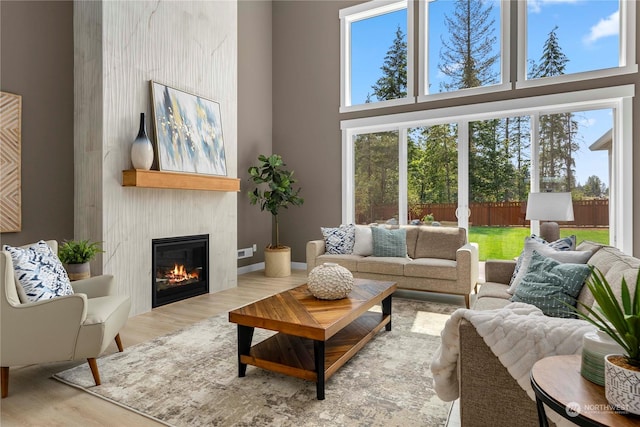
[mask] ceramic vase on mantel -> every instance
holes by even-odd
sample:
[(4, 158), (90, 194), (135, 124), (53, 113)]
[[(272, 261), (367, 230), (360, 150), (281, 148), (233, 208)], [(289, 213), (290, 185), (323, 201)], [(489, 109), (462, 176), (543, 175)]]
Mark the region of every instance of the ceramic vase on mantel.
[(145, 122), (145, 113), (140, 113), (140, 125), (139, 132), (131, 147), (131, 157), (133, 168), (138, 169), (149, 170), (152, 165), (154, 157), (153, 147), (148, 137), (147, 136)]

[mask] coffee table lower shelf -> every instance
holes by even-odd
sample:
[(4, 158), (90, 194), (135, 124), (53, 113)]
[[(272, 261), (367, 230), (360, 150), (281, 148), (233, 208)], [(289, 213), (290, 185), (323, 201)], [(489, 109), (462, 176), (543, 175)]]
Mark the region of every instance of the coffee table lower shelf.
[[(249, 365), (318, 383), (318, 399), (324, 399), (324, 381), (329, 378), (354, 355), (383, 328), (391, 321), (391, 315), (372, 312), (367, 312), (355, 320), (326, 341), (318, 341), (285, 334), (278, 333), (263, 341), (252, 346), (248, 355), (244, 354), (239, 357), (241, 364)], [(316, 360), (323, 363), (316, 364)]]

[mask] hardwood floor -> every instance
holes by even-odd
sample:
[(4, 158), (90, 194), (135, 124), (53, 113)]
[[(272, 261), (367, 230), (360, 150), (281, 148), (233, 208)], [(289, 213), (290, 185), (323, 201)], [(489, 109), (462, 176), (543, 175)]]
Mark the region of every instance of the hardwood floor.
[[(74, 366), (87, 362), (78, 361), (14, 367), (10, 368), (9, 396), (0, 401), (0, 423), (1, 427), (50, 426), (161, 426), (161, 424), (128, 410), (53, 379), (52, 375)], [(274, 279), (265, 277), (262, 271), (254, 272), (238, 276), (238, 287), (212, 294), (203, 295), (157, 308), (150, 312), (130, 318), (120, 334), (125, 349), (131, 346), (174, 331), (207, 318), (239, 307), (306, 282), (306, 270), (293, 270), (291, 277)], [(117, 352), (115, 341), (107, 349), (106, 354)]]
[[(81, 427), (96, 426), (159, 426), (163, 425), (143, 416), (51, 378), (54, 374), (87, 361), (75, 361), (15, 367), (10, 368), (9, 396), (0, 401), (0, 423), (1, 427), (50, 426)], [(161, 336), (215, 315), (226, 312), (306, 282), (306, 270), (292, 270), (292, 276), (285, 278), (266, 278), (262, 271), (238, 275), (238, 287), (212, 294), (203, 295), (157, 308), (149, 312), (130, 318), (120, 334), (125, 350), (131, 346)], [(396, 296), (464, 305), (464, 300), (462, 296), (406, 291), (396, 291)], [(115, 341), (106, 350), (105, 355), (117, 352)], [(103, 382), (109, 379), (102, 378)]]

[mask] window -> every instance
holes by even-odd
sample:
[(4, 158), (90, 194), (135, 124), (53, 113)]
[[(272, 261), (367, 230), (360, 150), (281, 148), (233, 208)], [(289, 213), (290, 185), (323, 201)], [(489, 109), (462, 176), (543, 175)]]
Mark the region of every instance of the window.
[(420, 69), (420, 101), (425, 101), (439, 97), (464, 96), (482, 92), (510, 89), (508, 69), (509, 61), (509, 16), (510, 4), (499, 0), (459, 2), (451, 0), (425, 0), (420, 3), (420, 38), (421, 42)]
[(355, 170), (354, 176), (355, 216), (355, 224), (365, 224), (395, 220), (397, 224), (399, 220), (398, 202), (399, 198), (399, 151), (398, 147), (399, 135), (397, 131), (370, 133), (357, 135), (354, 140), (354, 148)]
[[(610, 217), (576, 225), (581, 227), (579, 239), (605, 241), (625, 251), (631, 251), (632, 222), (631, 167), (631, 128), (633, 85), (629, 85), (479, 104), (342, 121), (344, 161), (343, 223), (396, 222), (404, 225), (433, 212), (436, 220), (452, 221), (465, 228), (476, 219), (474, 226), (489, 225), (500, 218), (488, 218), (480, 211), (481, 205), (496, 204), (506, 216), (511, 203), (525, 200), (529, 191), (554, 190), (570, 191), (596, 214)], [(515, 213), (520, 229), (525, 224), (523, 211)], [(587, 228), (599, 228), (597, 238), (589, 234)], [(532, 232), (536, 231), (537, 223), (532, 223)]]
[(521, 87), (608, 76), (624, 73), (637, 72), (635, 53), (636, 26), (635, 19), (635, 1), (617, 0), (595, 0), (575, 2), (554, 2), (535, 0), (530, 0), (525, 3), (520, 3), (519, 14), (519, 73), (517, 87)]
[(390, 2), (376, 0), (340, 10), (341, 30), (341, 112), (414, 102), (413, 79), (413, 2), (401, 1)]

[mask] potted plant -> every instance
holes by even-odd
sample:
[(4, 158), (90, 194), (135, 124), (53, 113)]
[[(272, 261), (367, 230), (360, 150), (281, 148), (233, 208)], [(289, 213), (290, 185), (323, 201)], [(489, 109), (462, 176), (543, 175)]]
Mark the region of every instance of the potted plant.
[(85, 279), (90, 277), (90, 266), (89, 262), (94, 259), (97, 253), (104, 252), (98, 243), (87, 240), (69, 240), (62, 243), (58, 251), (58, 256), (68, 274), (70, 280), (76, 280)]
[(271, 244), (265, 248), (265, 275), (269, 277), (285, 277), (291, 274), (291, 248), (281, 245), (279, 239), (279, 224), (278, 215), (281, 209), (287, 209), (289, 205), (300, 206), (305, 201), (299, 196), (300, 188), (294, 189), (293, 185), (296, 181), (293, 177), (293, 171), (289, 171), (284, 168), (285, 164), (280, 155), (272, 154), (271, 156), (259, 155), (258, 158), (260, 165), (252, 166), (247, 170), (250, 176), (249, 180), (256, 184), (256, 188), (248, 193), (250, 203), (254, 205), (259, 204), (261, 211), (267, 210), (272, 214), (275, 230), (272, 234), (275, 239)]
[(640, 359), (640, 270), (637, 277), (633, 297), (623, 276), (621, 283), (621, 297), (619, 302), (604, 274), (599, 270), (591, 267), (591, 275), (587, 285), (592, 294), (597, 305), (594, 309), (578, 302), (587, 311), (589, 315), (576, 311), (577, 315), (603, 331), (622, 347), (625, 354), (620, 355), (610, 354), (605, 356), (605, 395), (611, 405), (634, 414), (640, 415)]

